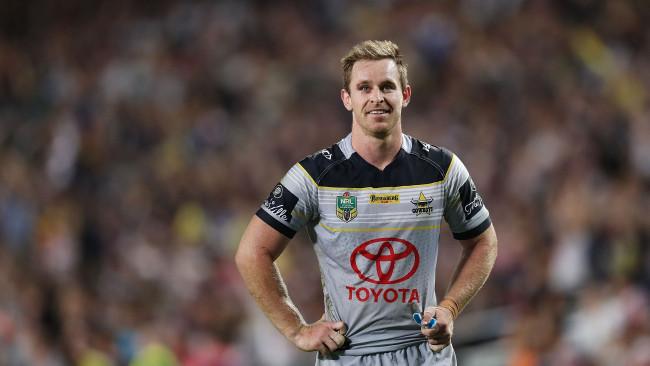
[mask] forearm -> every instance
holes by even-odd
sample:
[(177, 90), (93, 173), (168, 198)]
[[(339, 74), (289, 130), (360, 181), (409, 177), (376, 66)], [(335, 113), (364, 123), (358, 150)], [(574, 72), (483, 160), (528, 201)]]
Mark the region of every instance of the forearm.
[(494, 229), (491, 227), (474, 242), (463, 242), (463, 249), (459, 263), (456, 268), (452, 277), (448, 291), (440, 305), (449, 308), (455, 318), (478, 292), (487, 280), (495, 262), (497, 253), (497, 241)]
[(261, 309), (279, 331), (287, 338), (292, 341), (301, 326), (306, 324), (301, 314), (290, 298), (285, 284), (282, 278), (278, 268), (270, 257), (263, 256), (250, 256), (246, 258), (238, 257), (237, 265), (247, 287), (249, 291)]
[(274, 262), (283, 251), (290, 240), (254, 215), (244, 234), (235, 257), (236, 264), (248, 289), (261, 309), (279, 331), (300, 349), (304, 351), (317, 351), (324, 355), (334, 352), (345, 343), (345, 326), (343, 322), (329, 322), (322, 319), (312, 324), (307, 324), (298, 310), (289, 297), (287, 289), (277, 267)]

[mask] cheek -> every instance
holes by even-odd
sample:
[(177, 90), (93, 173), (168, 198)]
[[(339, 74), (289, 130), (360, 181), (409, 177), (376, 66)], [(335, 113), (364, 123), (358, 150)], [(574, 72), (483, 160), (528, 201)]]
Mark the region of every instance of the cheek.
[(354, 109), (355, 109), (360, 112), (363, 108), (366, 102), (363, 98), (357, 98), (353, 104)]
[(402, 107), (402, 102), (400, 98), (398, 97), (391, 96), (390, 98), (386, 98), (386, 102), (391, 105), (390, 106), (396, 110), (400, 109), (401, 105)]

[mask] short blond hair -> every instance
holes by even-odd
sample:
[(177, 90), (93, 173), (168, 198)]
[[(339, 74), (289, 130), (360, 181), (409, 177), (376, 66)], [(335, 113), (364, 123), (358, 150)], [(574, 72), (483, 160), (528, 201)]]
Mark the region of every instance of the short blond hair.
[(398, 46), (393, 42), (385, 40), (381, 41), (377, 40), (367, 40), (353, 46), (346, 56), (341, 59), (341, 63), (343, 71), (343, 82), (345, 90), (350, 91), (349, 86), (351, 79), (352, 68), (355, 62), (362, 60), (372, 60), (391, 59), (397, 64), (402, 90), (408, 85), (407, 74), (407, 66), (404, 62)]

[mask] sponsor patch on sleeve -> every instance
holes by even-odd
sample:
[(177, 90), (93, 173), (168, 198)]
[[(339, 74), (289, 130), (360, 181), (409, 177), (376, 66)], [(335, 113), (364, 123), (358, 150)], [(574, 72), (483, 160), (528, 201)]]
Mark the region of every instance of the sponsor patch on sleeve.
[(459, 194), (464, 214), (465, 220), (469, 220), (473, 217), (480, 211), (483, 206), (483, 202), (471, 178), (468, 178), (466, 182), (459, 188)]
[(283, 185), (279, 182), (274, 188), (267, 199), (264, 201), (264, 205), (269, 212), (277, 218), (290, 224), (292, 218), (291, 213), (295, 207), (299, 199)]

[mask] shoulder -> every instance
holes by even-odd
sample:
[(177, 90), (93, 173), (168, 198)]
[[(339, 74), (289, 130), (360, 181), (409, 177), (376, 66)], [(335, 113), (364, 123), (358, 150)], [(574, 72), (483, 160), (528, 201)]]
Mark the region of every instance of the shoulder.
[(338, 143), (329, 147), (321, 149), (306, 157), (298, 163), (312, 179), (314, 182), (318, 183), (327, 171), (332, 167), (345, 160), (346, 158)]
[(411, 148), (409, 153), (419, 159), (423, 160), (437, 169), (443, 177), (445, 175), (454, 160), (454, 153), (446, 148), (434, 145), (431, 144), (410, 136), (407, 136), (411, 143)]

